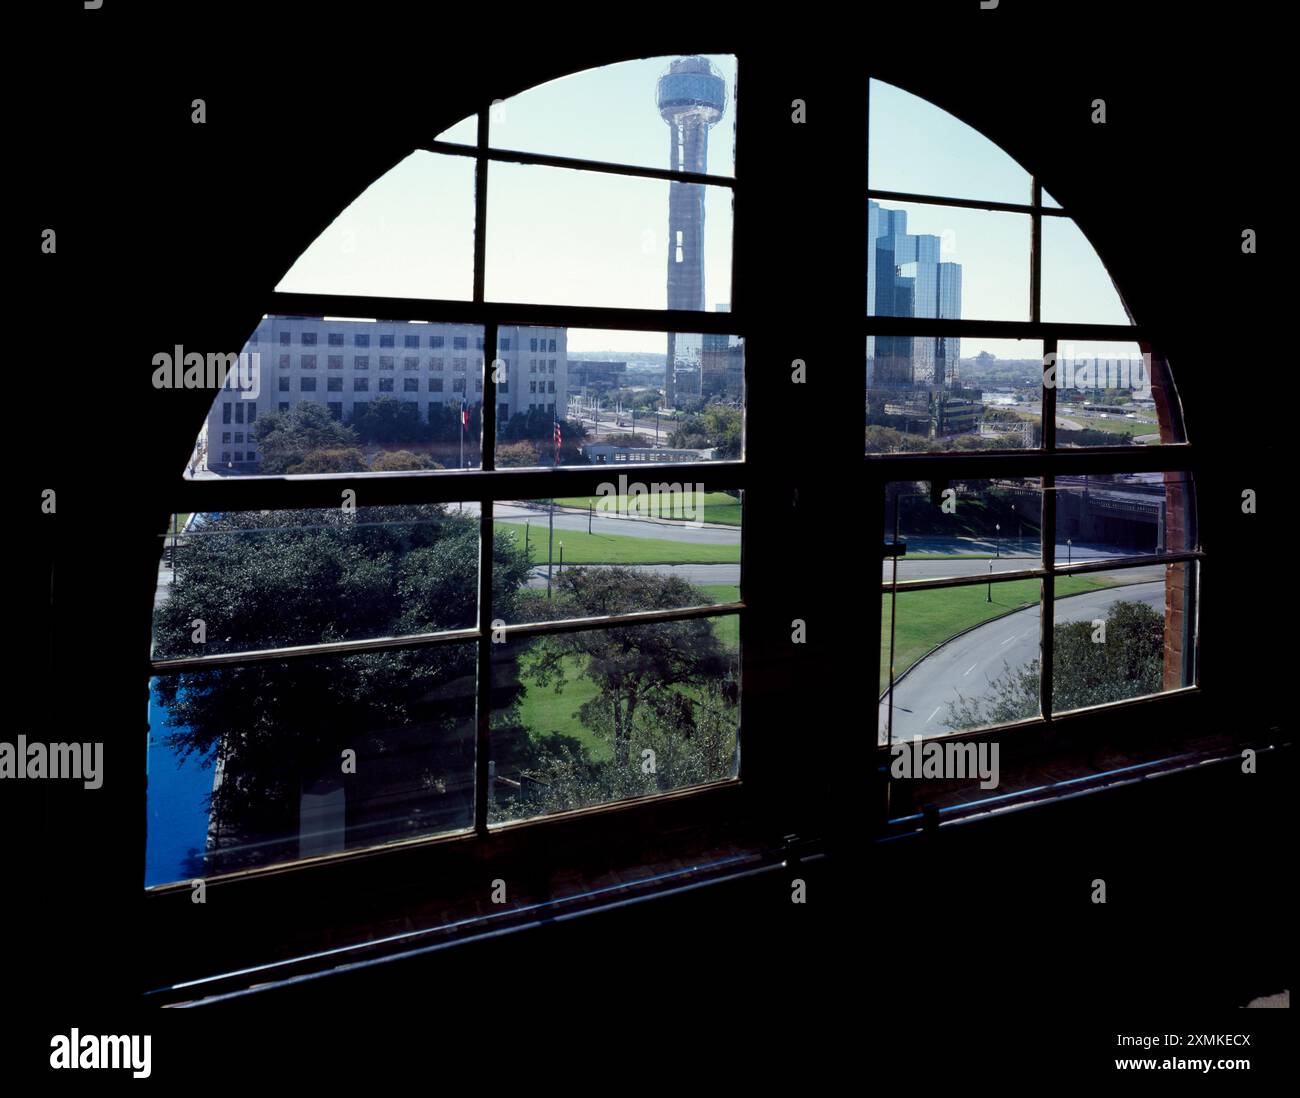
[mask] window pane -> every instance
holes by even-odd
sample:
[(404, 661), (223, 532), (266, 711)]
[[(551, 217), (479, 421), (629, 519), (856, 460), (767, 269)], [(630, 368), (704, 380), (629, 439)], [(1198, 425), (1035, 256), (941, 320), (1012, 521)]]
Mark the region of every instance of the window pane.
[(704, 490), (704, 486), (669, 482), (670, 474), (647, 483), (627, 474), (601, 485), (598, 496), (495, 504), (494, 527), (498, 541), (495, 559), (512, 561), (512, 568), (494, 587), (493, 617), (509, 623), (574, 618), (700, 606), (736, 601), (740, 598), (741, 500), (739, 491)]
[(492, 300), (625, 308), (705, 310), (730, 301), (732, 210), (731, 189), (530, 165), (494, 163), (489, 166), (486, 295)]
[(252, 665), (161, 676), (151, 682), (146, 886), (222, 873), (472, 827), (475, 736), (475, 646), (471, 643)]
[(1126, 325), (1132, 322), (1110, 277), (1095, 250), (1073, 220), (1063, 217), (1046, 217), (1041, 220), (1043, 242), (1041, 315), (1044, 322), (1070, 322)]
[(493, 147), (647, 167), (670, 168), (727, 176), (734, 174), (736, 59), (731, 56), (660, 57), (624, 62), (583, 71), (542, 84), (492, 106), (489, 118), (490, 143)]
[(874, 189), (952, 197), (1028, 204), (1031, 199), (1031, 176), (992, 141), (941, 108), (889, 84), (872, 79), (870, 86), (868, 185)]
[(167, 659), (469, 628), (476, 624), (479, 530), (476, 515), (455, 505), (436, 504), (419, 506), (193, 514), (184, 527), (164, 536), (155, 600), (153, 658)]
[(1030, 217), (1025, 215), (900, 202), (869, 200), (867, 315), (1029, 321)]
[(1032, 449), (1041, 446), (1042, 345), (1040, 341), (926, 336), (867, 336), (865, 452), (962, 451), (985, 449)]
[(553, 466), (557, 461), (556, 419), (559, 427), (558, 461), (562, 465), (664, 463), (739, 459), (743, 450), (744, 344), (739, 337), (724, 335), (503, 326), (498, 333), (497, 468)]
[[(1194, 634), (1193, 563), (1177, 563), (1058, 578), (1054, 614), (1053, 710), (1060, 712), (1150, 695), (1192, 684), (1191, 654)], [(1076, 593), (1061, 587), (1066, 579), (1089, 580), (1095, 589)]]
[[(897, 592), (893, 614), (892, 741), (890, 737), (889, 660), (882, 660), (879, 743), (894, 743), (1033, 717), (1039, 715), (1039, 680), (1041, 580), (1029, 579), (944, 589)], [(883, 592), (882, 652), (890, 652), (891, 592)]]
[[(1041, 566), (1041, 481), (1037, 478), (1010, 478), (998, 480), (960, 480), (933, 486), (926, 482), (892, 482), (887, 485), (884, 516), (886, 539), (892, 542), (897, 518), (898, 539), (906, 544), (907, 554), (898, 558), (897, 581), (972, 576), (1034, 568)], [(886, 559), (883, 566), (883, 582), (891, 582), (894, 576), (894, 561)]]
[[(288, 475), (478, 467), (480, 463), (481, 409), (483, 386), (483, 327), (463, 324), (294, 316), (266, 316), (243, 348), (229, 385), (244, 383), (242, 388), (221, 388), (218, 393), (187, 465), (187, 476), (198, 478), (247, 474)], [(336, 348), (326, 365), (334, 374), (324, 388), (315, 383), (315, 355), (298, 353), (317, 344)], [(250, 423), (247, 448), (233, 452), (223, 436), (233, 425)], [(394, 354), (380, 354), (381, 349), (403, 347), (403, 385), (381, 375), (396, 370)]]
[(1042, 205), (1047, 208), (1051, 208), (1062, 209), (1061, 204), (1056, 200), (1044, 189), (1041, 191)]
[(675, 790), (736, 777), (739, 758), (739, 617), (732, 615), (716, 618), (585, 631), (527, 639), (493, 647), (492, 779), (490, 821), (504, 822)]
[(1162, 357), (1144, 352), (1138, 344), (1060, 340), (1054, 371), (1047, 372), (1057, 391), (1057, 447), (1119, 446), (1179, 442), (1184, 440), (1180, 408), (1167, 363)]
[(470, 299), (473, 290), (474, 164), (473, 158), (416, 151), (375, 181), (305, 250), (277, 285), (276, 291), (444, 299)]
[(1190, 475), (1181, 472), (1061, 476), (1056, 481), (1057, 519), (1056, 561), (1058, 565), (1112, 557), (1137, 556), (1182, 552), (1196, 548), (1196, 526)]
[(439, 141), (473, 145), (477, 143), (477, 135), (478, 115), (471, 115), (461, 120), (451, 127), (436, 135), (435, 140)]

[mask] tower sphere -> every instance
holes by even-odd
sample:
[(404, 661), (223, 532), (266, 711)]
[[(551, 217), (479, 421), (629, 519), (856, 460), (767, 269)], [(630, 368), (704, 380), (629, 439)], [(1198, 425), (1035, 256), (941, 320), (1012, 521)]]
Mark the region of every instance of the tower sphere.
[(695, 117), (706, 126), (711, 126), (721, 118), (726, 108), (727, 93), (725, 79), (706, 58), (696, 56), (674, 60), (657, 83), (657, 102), (661, 116), (665, 121), (671, 124)]

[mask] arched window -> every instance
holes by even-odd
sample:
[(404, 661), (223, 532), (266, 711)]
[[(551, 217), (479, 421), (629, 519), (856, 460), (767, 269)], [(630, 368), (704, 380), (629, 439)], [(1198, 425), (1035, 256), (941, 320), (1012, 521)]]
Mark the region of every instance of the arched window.
[[(607, 819), (661, 821), (708, 803), (721, 815), (770, 810), (793, 773), (842, 773), (842, 749), (769, 726), (764, 690), (828, 690), (805, 646), (801, 592), (859, 584), (860, 565), (822, 569), (791, 554), (800, 536), (860, 554), (834, 510), (807, 512), (817, 425), (786, 392), (803, 379), (777, 351), (754, 362), (749, 333), (774, 326), (753, 287), (787, 278), (776, 248), (766, 269), (743, 262), (743, 246), (774, 230), (746, 216), (737, 59), (683, 54), (591, 69), (491, 103), (403, 157), (344, 209), (282, 276), (208, 415), (181, 483), (155, 601), (148, 886), (174, 894), (187, 879), (329, 862), (384, 848), (504, 851), (548, 841), (534, 825), (563, 818), (598, 835)], [(951, 116), (895, 87), (871, 82), (864, 270), (865, 454), (849, 453), (869, 490), (867, 532), (883, 532), (882, 615), (879, 702), (850, 706), (872, 745), (854, 771), (870, 774), (899, 741), (982, 742), (1014, 725), (1020, 747), (1059, 741), (1070, 712), (1194, 687), (1196, 531), (1179, 406), (1161, 351), (1130, 315), (1080, 228), (1021, 166)], [(908, 827), (912, 802), (890, 786), (885, 820)], [(835, 414), (854, 415), (848, 369), (836, 381)], [(867, 553), (869, 601), (875, 601), (875, 546)]]
[[(928, 740), (996, 741), (1013, 754), (1038, 750), (1061, 716), (1195, 686), (1195, 591), (1199, 558), (1192, 488), (1180, 407), (1164, 356), (1131, 314), (1085, 234), (1033, 177), (995, 145), (944, 111), (888, 83), (873, 79), (869, 87), (865, 460), (883, 483), (885, 537), (878, 741), (912, 778), (902, 746)], [(893, 788), (889, 812), (897, 824), (916, 822), (919, 802), (945, 804), (940, 786), (902, 782)], [(1036, 766), (1021, 776), (1021, 786), (1042, 778)]]

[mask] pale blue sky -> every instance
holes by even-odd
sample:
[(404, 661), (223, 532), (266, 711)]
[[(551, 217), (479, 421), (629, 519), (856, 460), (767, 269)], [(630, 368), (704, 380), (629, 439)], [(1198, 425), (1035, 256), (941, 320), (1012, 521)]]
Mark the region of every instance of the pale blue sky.
[[(538, 166), (492, 163), (488, 181), (487, 296), (492, 300), (662, 309), (665, 305), (668, 182)], [(305, 251), (276, 288), (311, 292), (468, 299), (472, 288), (474, 161), (464, 157), (416, 151), (371, 185)], [(655, 83), (672, 59), (664, 57), (615, 64), (539, 85), (492, 108), (490, 138), (500, 147), (646, 166), (668, 166), (669, 131), (654, 105)], [(872, 81), (870, 185), (935, 195), (1029, 202), (1029, 175), (995, 145), (952, 116), (898, 88)], [(1020, 215), (884, 202), (885, 207), (909, 209), (909, 231), (941, 236), (944, 257), (963, 264), (963, 318), (1028, 320), (1028, 218)], [(1044, 218), (1043, 315), (1045, 319), (1126, 324), (1127, 317), (1094, 251), (1071, 221)], [(727, 187), (706, 188), (704, 263), (707, 308), (731, 301), (731, 191)], [(732, 175), (737, 83), (734, 57), (710, 57), (729, 87), (726, 114), (710, 132), (709, 171)], [(575, 333), (574, 350), (663, 350), (664, 337), (654, 333), (626, 333), (616, 345), (584, 346), (587, 333)], [(438, 136), (444, 140), (475, 141), (471, 118)], [(980, 340), (963, 340), (963, 354), (985, 349)]]

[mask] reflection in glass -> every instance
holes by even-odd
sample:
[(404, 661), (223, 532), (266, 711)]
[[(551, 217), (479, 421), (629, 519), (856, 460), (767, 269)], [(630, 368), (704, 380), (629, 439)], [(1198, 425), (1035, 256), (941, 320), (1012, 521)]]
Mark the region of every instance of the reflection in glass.
[(189, 879), (469, 828), (473, 821), (475, 726), (475, 645), (455, 644), (417, 650), (397, 650), (249, 665), (160, 676), (151, 683), (146, 886)]

